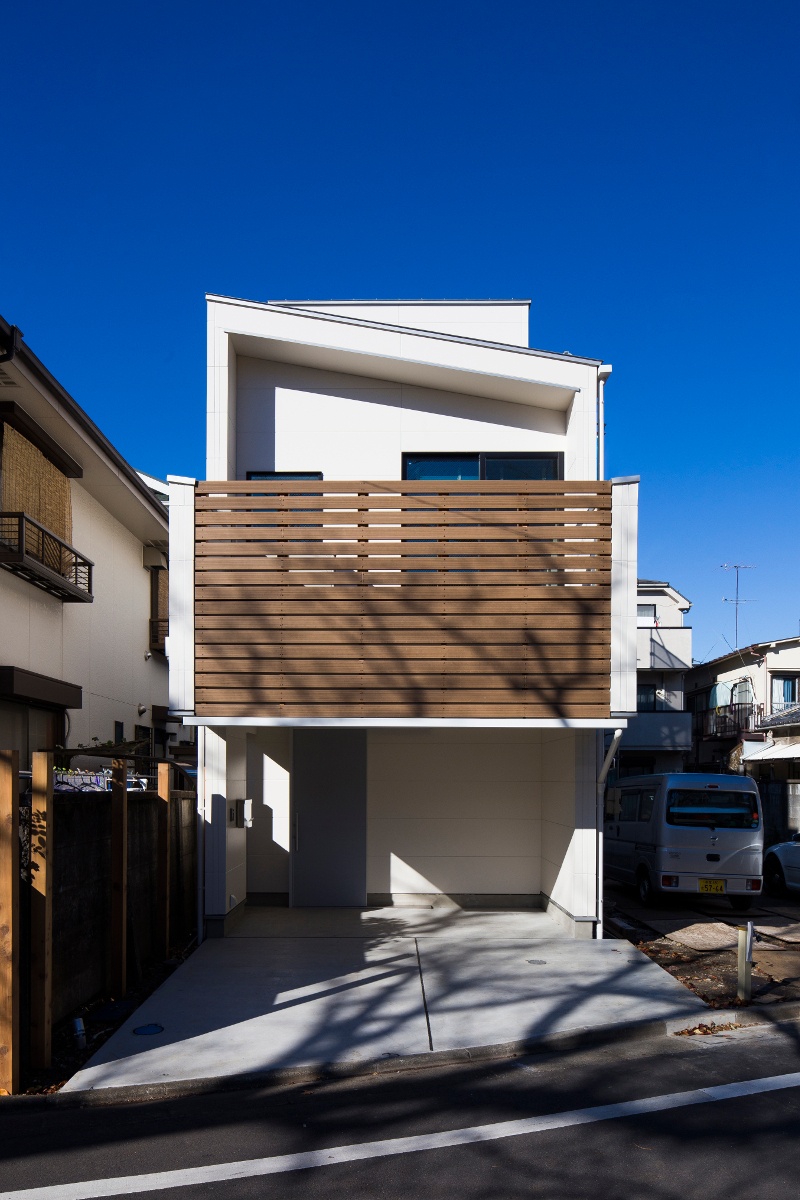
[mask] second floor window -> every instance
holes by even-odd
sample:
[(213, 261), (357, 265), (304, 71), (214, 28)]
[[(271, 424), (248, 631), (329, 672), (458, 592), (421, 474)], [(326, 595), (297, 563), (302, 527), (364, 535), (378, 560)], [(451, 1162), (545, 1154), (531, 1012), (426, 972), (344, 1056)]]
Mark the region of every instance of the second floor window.
[(559, 453), (519, 452), (429, 453), (403, 453), (402, 474), (404, 480), (434, 481), (479, 480), (559, 480), (563, 478), (563, 455)]
[(771, 707), (773, 713), (778, 713), (798, 703), (798, 676), (781, 676), (773, 675), (771, 682)]

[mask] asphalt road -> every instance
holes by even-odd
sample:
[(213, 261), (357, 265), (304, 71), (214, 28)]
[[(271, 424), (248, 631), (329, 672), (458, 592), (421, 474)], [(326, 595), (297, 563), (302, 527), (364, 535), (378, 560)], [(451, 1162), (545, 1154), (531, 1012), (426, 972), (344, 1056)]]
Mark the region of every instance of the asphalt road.
[[(793, 1197), (800, 1191), (800, 1024), (779, 1029), (755, 1027), (722, 1035), (683, 1037), (382, 1077), (223, 1094), (120, 1107), (0, 1112), (0, 1197), (36, 1187), (44, 1200), (141, 1192), (166, 1197), (284, 1200), (291, 1196), (379, 1200), (513, 1200), (517, 1197), (600, 1200), (648, 1196), (648, 1200)], [(745, 1081), (755, 1094), (721, 1098), (707, 1090)], [(647, 1113), (603, 1106), (628, 1104), (648, 1098), (661, 1110)], [(592, 1122), (547, 1128), (552, 1114), (569, 1114), (568, 1121)], [(182, 1173), (204, 1167), (219, 1167), (193, 1184)], [(437, 1134), (466, 1142), (426, 1149)], [(121, 1177), (135, 1177), (122, 1191), (113, 1181)], [(789, 1088), (779, 1077), (798, 1073)], [(103, 1181), (72, 1189), (72, 1183)]]

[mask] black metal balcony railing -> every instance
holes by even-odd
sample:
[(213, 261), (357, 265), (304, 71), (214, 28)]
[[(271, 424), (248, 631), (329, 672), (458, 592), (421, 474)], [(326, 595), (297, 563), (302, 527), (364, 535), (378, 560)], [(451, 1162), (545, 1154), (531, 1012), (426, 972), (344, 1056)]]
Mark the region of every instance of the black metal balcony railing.
[(157, 651), (161, 653), (165, 653), (165, 643), (169, 628), (169, 623), (167, 618), (150, 619), (150, 638), (149, 645), (151, 651)]
[(65, 602), (92, 602), (92, 562), (49, 530), (24, 513), (2, 512), (0, 516), (0, 565)]
[(750, 703), (737, 703), (693, 713), (693, 732), (695, 736), (707, 738), (734, 738), (757, 727), (761, 716), (761, 706)]

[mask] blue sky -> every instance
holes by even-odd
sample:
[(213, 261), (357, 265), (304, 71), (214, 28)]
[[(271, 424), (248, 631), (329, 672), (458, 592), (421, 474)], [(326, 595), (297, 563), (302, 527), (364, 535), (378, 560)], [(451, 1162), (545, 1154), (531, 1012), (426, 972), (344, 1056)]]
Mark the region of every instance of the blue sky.
[(800, 8), (795, 2), (555, 0), (445, 0), (282, 4), (249, 0), (67, 5), (30, 0), (4, 14), (2, 218), (0, 313), (23, 329), (28, 343), (134, 464), (156, 474), (203, 474), (206, 290), (256, 299), (323, 297), (532, 297), (531, 345), (604, 358), (615, 365), (607, 395), (608, 473), (642, 475), (640, 574), (669, 580), (694, 601), (695, 657), (720, 654), (733, 639), (732, 581), (719, 566), (734, 561), (756, 565), (743, 574), (740, 642), (794, 635), (800, 628), (800, 559), (794, 514), (798, 474), (798, 47)]

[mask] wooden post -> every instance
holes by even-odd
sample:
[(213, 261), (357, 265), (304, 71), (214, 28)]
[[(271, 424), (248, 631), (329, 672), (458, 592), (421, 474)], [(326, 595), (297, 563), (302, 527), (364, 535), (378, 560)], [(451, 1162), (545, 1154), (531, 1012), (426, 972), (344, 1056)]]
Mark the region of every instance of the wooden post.
[(19, 911), (20, 889), (19, 816), (19, 756), (17, 751), (0, 750), (0, 1090), (13, 1094), (19, 1090), (20, 1068), (20, 978)]
[(30, 1032), (31, 1066), (41, 1068), (51, 1066), (52, 1010), (52, 932), (53, 884), (53, 754), (49, 752), (34, 752), (32, 756), (32, 811), (30, 859), (31, 867), (31, 963)]
[(157, 784), (158, 795), (157, 850), (157, 910), (158, 932), (156, 944), (157, 951), (164, 960), (170, 956), (170, 862), (171, 840), (170, 781), (171, 768), (169, 762), (159, 762)]
[(127, 768), (124, 761), (112, 760), (111, 816), (111, 885), (108, 989), (114, 999), (120, 999), (125, 995), (127, 987), (127, 860), (128, 856), (127, 815), (128, 800), (127, 793)]

